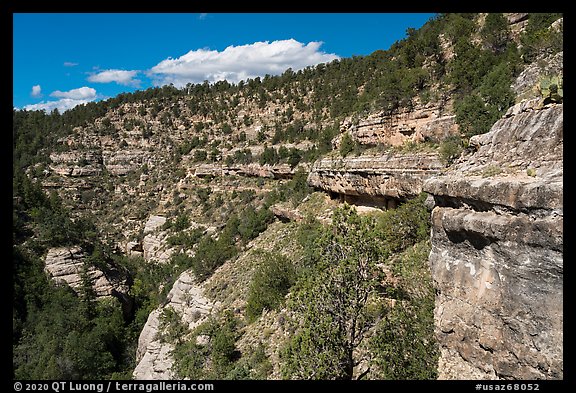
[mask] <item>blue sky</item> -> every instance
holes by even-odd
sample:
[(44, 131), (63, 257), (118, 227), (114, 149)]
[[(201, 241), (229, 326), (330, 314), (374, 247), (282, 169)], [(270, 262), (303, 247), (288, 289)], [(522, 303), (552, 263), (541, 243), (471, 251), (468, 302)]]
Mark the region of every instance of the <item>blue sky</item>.
[(196, 14), (140, 13), (136, 14), (88, 13), (43, 14), (17, 13), (13, 15), (13, 106), (18, 108), (51, 110), (56, 107), (61, 111), (85, 102), (109, 98), (118, 94), (170, 83), (178, 87), (186, 84), (225, 79), (233, 83), (250, 77), (279, 74), (289, 67), (295, 70), (338, 58), (369, 54), (378, 49), (388, 49), (394, 42), (403, 38), (408, 27), (419, 28), (435, 14), (402, 13), (271, 13), (220, 13)]

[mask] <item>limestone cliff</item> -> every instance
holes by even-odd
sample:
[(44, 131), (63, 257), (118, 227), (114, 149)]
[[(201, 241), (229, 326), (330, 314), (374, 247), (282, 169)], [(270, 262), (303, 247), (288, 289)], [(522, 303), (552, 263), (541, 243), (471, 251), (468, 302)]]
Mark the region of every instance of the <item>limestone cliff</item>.
[(166, 244), (166, 240), (167, 236), (166, 232), (161, 230), (162, 225), (166, 222), (166, 217), (161, 216), (151, 215), (146, 222), (144, 229), (144, 237), (142, 243), (142, 251), (144, 259), (147, 261), (153, 260), (162, 263), (166, 263), (173, 253), (173, 249)]
[(136, 358), (137, 365), (133, 373), (134, 378), (144, 380), (169, 379), (175, 378), (175, 373), (172, 369), (174, 362), (171, 353), (174, 348), (173, 344), (161, 338), (165, 328), (162, 324), (162, 314), (165, 309), (171, 308), (183, 322), (191, 329), (203, 322), (210, 314), (214, 305), (204, 296), (204, 292), (200, 285), (196, 283), (190, 271), (185, 271), (179, 277), (168, 294), (166, 303), (150, 313), (149, 317), (139, 337)]
[(374, 113), (354, 123), (350, 118), (344, 121), (341, 127), (341, 131), (349, 133), (354, 140), (362, 144), (381, 144), (398, 146), (408, 141), (418, 142), (429, 139), (435, 139), (440, 140), (445, 137), (458, 133), (458, 126), (455, 120), (455, 116), (452, 111), (452, 102), (446, 98), (433, 103), (419, 104), (412, 108), (400, 108), (392, 113), (382, 112)]
[(429, 179), (424, 184), (424, 190), (434, 196), (436, 206), (432, 214), (431, 251), (429, 261), (437, 294), (435, 314), (436, 333), (441, 347), (439, 369), (440, 379), (563, 379), (563, 104), (556, 104), (540, 107), (536, 99), (515, 104), (486, 134), (473, 137), (469, 143), (476, 151), (456, 164), (447, 174)]
[(115, 296), (119, 296), (128, 292), (128, 286), (124, 277), (117, 272), (110, 271), (106, 273), (95, 267), (86, 265), (86, 253), (78, 246), (66, 247), (50, 248), (45, 258), (45, 270), (55, 282), (67, 284), (76, 291), (79, 291), (83, 283), (84, 275), (92, 284), (93, 289), (97, 297)]
[(347, 202), (356, 204), (383, 207), (395, 207), (398, 201), (418, 195), (422, 190), (423, 181), (431, 176), (440, 173), (443, 167), (436, 153), (413, 153), (411, 154), (390, 154), (378, 156), (363, 156), (347, 158), (326, 158), (319, 160), (313, 165), (308, 178), (308, 184), (316, 188), (338, 195)]

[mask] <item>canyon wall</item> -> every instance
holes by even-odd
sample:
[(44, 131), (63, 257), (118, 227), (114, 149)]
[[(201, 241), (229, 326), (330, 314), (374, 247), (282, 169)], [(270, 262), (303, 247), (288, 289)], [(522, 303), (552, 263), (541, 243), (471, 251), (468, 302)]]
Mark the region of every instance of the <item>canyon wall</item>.
[(422, 188), (434, 197), (435, 207), (432, 213), (431, 251), (429, 261), (437, 294), (435, 313), (436, 334), (441, 348), (439, 367), (440, 379), (563, 379), (563, 104), (552, 104), (542, 107), (537, 98), (514, 105), (487, 133), (473, 137), (470, 142), (476, 152), (462, 158), (447, 173), (427, 180)]
[(409, 154), (389, 154), (377, 156), (364, 156), (345, 158), (324, 158), (315, 162), (308, 176), (308, 185), (323, 190), (334, 196), (340, 196), (342, 200), (355, 204), (389, 208), (395, 207), (399, 201), (418, 195), (422, 190), (423, 182), (428, 178), (439, 173), (444, 167), (436, 153), (413, 153)]
[[(341, 131), (349, 133), (354, 140), (361, 144), (375, 145), (380, 144), (398, 146), (408, 141), (419, 142), (430, 139), (439, 140), (458, 133), (458, 127), (452, 109), (452, 102), (446, 98), (424, 104), (418, 104), (413, 108), (401, 108), (393, 113), (378, 112), (356, 122), (349, 118), (345, 120), (341, 126)], [(334, 143), (338, 147), (339, 139)]]

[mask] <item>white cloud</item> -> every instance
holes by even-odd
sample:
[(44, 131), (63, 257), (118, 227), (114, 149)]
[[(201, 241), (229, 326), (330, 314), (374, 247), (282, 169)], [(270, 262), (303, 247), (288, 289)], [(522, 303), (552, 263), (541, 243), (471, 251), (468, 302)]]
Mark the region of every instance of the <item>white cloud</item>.
[(200, 49), (190, 51), (186, 54), (176, 59), (170, 58), (162, 61), (150, 69), (148, 73), (158, 85), (173, 83), (176, 87), (181, 87), (189, 83), (200, 83), (206, 80), (213, 82), (225, 79), (233, 83), (267, 74), (276, 75), (283, 73), (288, 67), (297, 70), (321, 63), (325, 63), (340, 58), (336, 55), (320, 51), (321, 42), (312, 42), (304, 44), (292, 39), (287, 40), (258, 42), (252, 44), (237, 46), (230, 46), (220, 52), (213, 50)]
[(82, 105), (95, 100), (97, 97), (96, 90), (88, 87), (81, 87), (81, 88), (69, 90), (64, 92), (57, 90), (51, 93), (49, 96), (61, 98), (58, 100), (48, 101), (44, 101), (37, 104), (26, 105), (23, 109), (31, 111), (36, 110), (43, 110), (50, 114), (56, 108), (60, 113), (73, 108), (78, 105)]
[(50, 96), (75, 100), (85, 100), (90, 101), (96, 98), (96, 90), (92, 88), (84, 86), (80, 88), (74, 89), (64, 92), (57, 90), (51, 93)]
[(32, 88), (31, 94), (29, 94), (33, 97), (40, 97), (42, 95), (41, 90), (41, 86), (39, 85), (34, 85)]
[(23, 109), (30, 111), (39, 110), (44, 110), (48, 113), (51, 113), (54, 109), (58, 109), (60, 113), (73, 108), (78, 105), (85, 104), (93, 100), (81, 100), (66, 98), (54, 101), (46, 101), (36, 104), (26, 105)]
[(207, 18), (206, 17), (209, 15), (206, 13), (200, 13), (198, 17), (199, 20), (203, 20)]
[(89, 82), (106, 83), (115, 82), (121, 85), (140, 87), (141, 81), (133, 78), (140, 72), (136, 70), (129, 71), (125, 70), (110, 69), (110, 70), (101, 71), (100, 73), (90, 75), (87, 79)]
[(73, 67), (78, 65), (78, 63), (73, 62), (69, 62), (67, 61), (62, 64), (66, 67)]

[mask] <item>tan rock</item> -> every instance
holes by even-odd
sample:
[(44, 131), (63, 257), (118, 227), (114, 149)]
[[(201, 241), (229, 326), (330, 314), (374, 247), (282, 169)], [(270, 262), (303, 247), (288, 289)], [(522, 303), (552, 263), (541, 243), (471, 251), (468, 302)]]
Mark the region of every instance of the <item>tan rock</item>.
[(113, 296), (115, 292), (127, 293), (127, 286), (121, 281), (116, 280), (110, 281), (102, 271), (91, 266), (86, 268), (85, 263), (86, 254), (77, 245), (72, 247), (61, 247), (49, 249), (45, 259), (45, 269), (55, 282), (67, 284), (76, 291), (79, 291), (83, 284), (83, 274), (86, 274), (91, 282), (97, 297)]
[[(432, 215), (432, 248), (429, 259), (437, 295), (435, 314), (436, 333), (441, 349), (439, 368), (440, 379), (563, 379), (563, 105), (551, 105), (541, 108), (528, 101), (517, 104), (485, 134), (472, 138), (471, 143), (477, 151), (452, 167), (449, 174), (430, 178), (424, 182), (424, 190), (434, 196), (435, 206)], [(504, 168), (503, 174), (486, 177), (482, 175), (490, 167)], [(525, 175), (528, 168), (535, 168), (536, 176)]]
[[(451, 111), (452, 103), (447, 103), (443, 105), (429, 103), (425, 105), (420, 105), (413, 109), (402, 108), (392, 114), (388, 114), (383, 112), (371, 114), (367, 118), (359, 120), (356, 125), (349, 121), (342, 122), (341, 132), (348, 132), (354, 140), (362, 144), (369, 144), (374, 145), (378, 144), (399, 146), (408, 141), (419, 142), (430, 138), (440, 140), (450, 135), (458, 134), (458, 126), (455, 121), (455, 116)], [(338, 141), (335, 148), (339, 147)]]
[(424, 180), (439, 173), (443, 167), (437, 155), (432, 153), (392, 154), (380, 156), (365, 156), (346, 158), (326, 158), (316, 161), (311, 170), (308, 177), (308, 185), (338, 195), (344, 200), (356, 204), (380, 207), (394, 207), (398, 200), (413, 197), (421, 193)]

